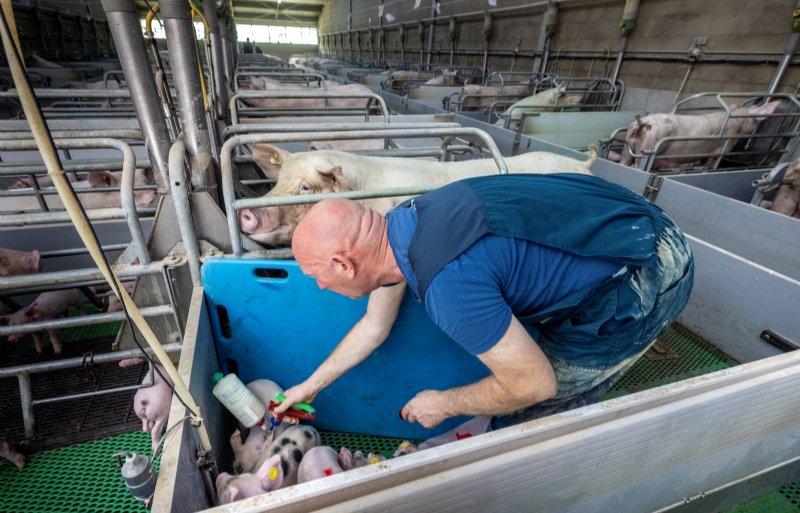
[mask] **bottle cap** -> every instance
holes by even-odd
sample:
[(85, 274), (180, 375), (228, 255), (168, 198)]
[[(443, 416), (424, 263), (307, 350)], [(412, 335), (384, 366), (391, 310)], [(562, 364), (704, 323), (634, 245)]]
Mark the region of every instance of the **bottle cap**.
[(216, 383), (222, 380), (224, 376), (222, 372), (218, 372), (214, 374), (213, 379), (215, 383)]

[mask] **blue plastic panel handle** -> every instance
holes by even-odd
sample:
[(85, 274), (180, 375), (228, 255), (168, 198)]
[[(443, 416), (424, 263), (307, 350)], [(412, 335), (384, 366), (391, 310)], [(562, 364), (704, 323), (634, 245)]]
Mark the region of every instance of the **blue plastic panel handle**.
[[(306, 379), (329, 354), (364, 313), (367, 302), (366, 298), (355, 300), (318, 288), (315, 281), (304, 275), (293, 260), (258, 260), (210, 259), (202, 266), (202, 277), (220, 365), (224, 372), (231, 372), (230, 362), (235, 362), (237, 373), (244, 383), (261, 378), (272, 379), (285, 389)], [(317, 429), (413, 439), (425, 439), (453, 428), (466, 419), (462, 417), (449, 420), (433, 430), (399, 419), (399, 410), (421, 390), (441, 390), (471, 383), (488, 375), (488, 369), (435, 326), (422, 306), (407, 294), (388, 340), (366, 360), (322, 392), (313, 402), (319, 416), (313, 424)], [(221, 323), (220, 312), (224, 309), (228, 321)]]

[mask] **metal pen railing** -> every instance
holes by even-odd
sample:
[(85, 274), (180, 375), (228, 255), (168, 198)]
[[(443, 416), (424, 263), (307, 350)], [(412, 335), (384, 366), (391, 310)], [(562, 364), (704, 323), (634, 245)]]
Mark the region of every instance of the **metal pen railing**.
[[(415, 187), (357, 191), (274, 198), (236, 199), (233, 178), (233, 149), (240, 145), (259, 143), (300, 142), (309, 140), (309, 132), (283, 134), (254, 134), (233, 136), (224, 143), (221, 152), (221, 171), (224, 202), (234, 257), (239, 258), (243, 256), (242, 240), (238, 225), (238, 210), (246, 208), (312, 203), (328, 198), (360, 199), (395, 196), (417, 195), (429, 191), (431, 187)], [(508, 172), (508, 167), (493, 139), (485, 132), (476, 128), (460, 127), (456, 128), (434, 128), (414, 130), (371, 130), (313, 133), (314, 140), (329, 140), (428, 137), (471, 137), (479, 139), (483, 143), (497, 164), (499, 172), (504, 174)]]
[[(380, 95), (370, 92), (343, 93), (312, 91), (293, 91), (241, 91), (232, 96), (230, 100), (230, 111), (233, 124), (238, 124), (243, 113), (250, 115), (258, 114), (270, 116), (289, 115), (331, 115), (352, 114), (356, 112), (363, 112), (367, 121), (369, 117), (372, 103), (376, 103), (385, 121), (389, 122), (389, 111), (384, 100)], [(261, 107), (256, 110), (241, 109), (238, 102), (243, 99), (292, 99), (325, 100), (327, 104), (329, 100), (340, 99), (362, 99), (366, 100), (364, 107), (351, 108), (333, 107), (311, 107), (299, 109), (273, 108), (266, 109)]]

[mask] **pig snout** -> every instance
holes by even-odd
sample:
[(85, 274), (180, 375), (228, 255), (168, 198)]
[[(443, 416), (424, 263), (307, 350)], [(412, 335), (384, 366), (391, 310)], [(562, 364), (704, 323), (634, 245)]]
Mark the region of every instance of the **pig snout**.
[(259, 219), (252, 210), (247, 208), (239, 211), (239, 222), (240, 228), (244, 234), (251, 234), (255, 232), (259, 227)]

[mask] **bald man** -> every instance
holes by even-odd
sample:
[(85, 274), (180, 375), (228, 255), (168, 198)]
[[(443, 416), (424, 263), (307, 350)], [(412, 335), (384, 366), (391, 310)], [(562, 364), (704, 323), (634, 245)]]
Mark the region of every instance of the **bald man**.
[(315, 205), (297, 227), (292, 242), (293, 253), (303, 272), (316, 280), (318, 286), (354, 298), (370, 295), (366, 313), (308, 380), (286, 391), (287, 399), (277, 413), (296, 402), (312, 401), (319, 392), (369, 356), (386, 339), (395, 320), (406, 288), (423, 304), (432, 320), (448, 335), (487, 366), (492, 374), (476, 383), (444, 391), (422, 390), (400, 411), (403, 418), (432, 429), (450, 416), (492, 416), (491, 427), (499, 428), (597, 401), (672, 323), (688, 301), (693, 282), (694, 262), (684, 235), (660, 209), (629, 190), (596, 177), (571, 174), (548, 175), (501, 175), (463, 180), (410, 200), (383, 216), (350, 200), (327, 200)]

